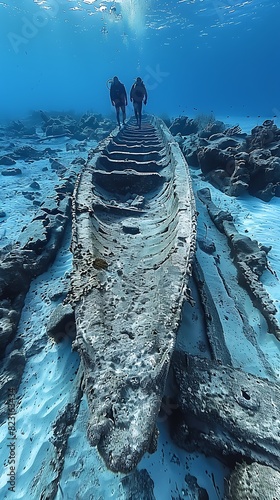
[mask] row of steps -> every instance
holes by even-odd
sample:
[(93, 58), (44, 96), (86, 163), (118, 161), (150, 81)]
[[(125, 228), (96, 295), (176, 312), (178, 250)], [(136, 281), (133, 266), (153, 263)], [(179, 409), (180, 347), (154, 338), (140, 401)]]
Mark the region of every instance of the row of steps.
[(136, 120), (132, 117), (109, 142), (97, 159), (93, 178), (94, 182), (102, 188), (111, 193), (126, 195), (130, 192), (138, 194), (143, 194), (158, 188), (164, 183), (166, 177), (160, 172), (167, 166), (168, 160), (163, 141), (158, 131), (148, 118), (144, 118), (140, 130), (136, 124)]

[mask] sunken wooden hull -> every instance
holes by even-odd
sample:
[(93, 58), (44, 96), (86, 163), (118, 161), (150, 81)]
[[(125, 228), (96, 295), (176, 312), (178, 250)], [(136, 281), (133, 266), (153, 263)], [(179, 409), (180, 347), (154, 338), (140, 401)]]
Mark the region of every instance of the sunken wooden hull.
[(195, 244), (196, 213), (190, 178), (185, 160), (177, 144), (162, 121), (151, 117), (142, 123), (142, 130), (137, 130), (132, 121), (120, 131), (114, 131), (90, 156), (78, 179), (73, 199), (73, 236), (72, 240), (73, 268), (71, 295), (75, 310), (77, 332), (75, 347), (80, 354), (84, 373), (84, 385), (89, 407), (88, 437), (92, 445), (96, 444), (109, 469), (115, 471), (130, 472), (138, 463), (145, 452), (151, 450), (155, 439), (155, 426), (181, 314), (184, 292), (190, 273)]

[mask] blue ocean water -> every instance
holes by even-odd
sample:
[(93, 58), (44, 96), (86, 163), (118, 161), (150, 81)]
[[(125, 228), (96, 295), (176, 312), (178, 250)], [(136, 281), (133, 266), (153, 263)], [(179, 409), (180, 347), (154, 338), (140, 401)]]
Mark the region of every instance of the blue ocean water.
[(175, 115), (184, 114), (191, 116), (212, 111), (215, 115), (236, 116), (261, 115), (270, 118), (280, 113), (279, 86), (280, 82), (279, 53), (280, 33), (278, 27), (280, 15), (280, 3), (275, 0), (250, 0), (246, 1), (220, 0), (102, 0), (5, 0), (0, 2), (1, 54), (2, 77), (0, 81), (0, 116), (17, 117), (35, 109), (69, 111), (92, 111), (107, 114), (112, 111), (105, 82), (116, 74), (128, 89), (139, 74), (143, 78), (149, 91), (148, 113)]
[[(25, 118), (33, 110), (78, 112), (93, 111), (116, 118), (109, 98), (108, 81), (116, 74), (129, 90), (136, 77), (142, 76), (149, 94), (146, 110), (150, 114), (175, 116), (185, 114), (191, 117), (203, 114), (227, 117), (247, 131), (256, 125), (258, 116), (280, 119), (279, 15), (280, 2), (276, 0), (256, 0), (236, 2), (232, 0), (110, 0), (0, 0), (1, 54), (2, 72), (0, 80), (0, 120)], [(16, 498), (38, 498), (38, 493), (52, 478), (52, 469), (47, 466), (37, 485), (36, 493), (30, 489), (41, 470), (42, 457), (51, 463), (44, 446), (51, 433), (51, 425), (71, 384), (77, 361), (70, 344), (55, 346), (46, 341), (46, 349), (33, 358), (27, 367), (22, 388), (22, 404), (18, 410), (18, 428), (19, 432)], [(187, 455), (172, 444), (166, 424), (161, 424), (158, 452), (144, 457), (138, 468), (146, 468), (155, 484), (154, 493), (157, 500), (187, 497), (185, 479), (186, 469), (198, 479), (198, 484), (207, 489), (210, 500), (223, 499), (224, 476), (228, 473), (213, 457), (202, 457), (196, 453)], [(88, 407), (83, 399), (79, 416), (69, 442), (57, 498), (92, 498), (88, 492), (82, 493), (88, 485), (93, 489), (93, 498), (121, 498), (118, 493), (120, 478), (107, 470), (97, 453), (87, 442), (85, 425)], [(226, 196), (211, 187), (216, 205), (230, 210), (240, 230), (264, 244), (273, 246), (268, 258), (276, 276), (266, 270), (263, 280), (279, 311), (280, 248), (278, 244), (280, 207), (278, 197), (269, 203), (247, 196), (237, 200)], [(53, 189), (53, 179), (43, 171), (41, 162), (27, 163), (21, 161), (22, 178), (1, 178), (1, 208), (7, 212), (7, 217), (1, 221), (2, 242), (13, 241), (23, 225), (28, 224), (37, 208), (22, 195), (34, 180), (40, 182), (44, 195)], [(30, 290), (21, 324), (22, 329), (37, 339), (36, 327), (44, 338), (51, 307), (48, 295), (71, 265), (68, 249), (63, 248), (53, 275), (40, 277)], [(279, 342), (264, 329), (256, 327), (258, 344), (279, 378)], [(259, 374), (259, 361), (253, 349), (245, 343), (236, 364), (246, 371)], [(197, 353), (197, 329), (188, 326), (189, 317), (182, 321), (183, 337), (189, 348), (192, 341)], [(27, 383), (37, 364), (43, 373), (54, 374), (47, 377), (41, 389), (41, 378), (34, 386)], [(69, 165), (72, 159), (65, 151), (65, 138), (50, 143), (61, 151), (61, 161)], [(5, 469), (0, 478), (0, 498), (12, 498), (7, 491), (7, 478)], [(6, 453), (6, 426), (2, 426), (0, 440)], [(194, 189), (205, 186), (199, 177), (194, 183)], [(58, 367), (50, 373), (49, 366), (58, 362)], [(133, 114), (129, 103), (128, 114)], [(42, 309), (39, 322), (36, 317)], [(216, 491), (215, 481), (221, 489)]]

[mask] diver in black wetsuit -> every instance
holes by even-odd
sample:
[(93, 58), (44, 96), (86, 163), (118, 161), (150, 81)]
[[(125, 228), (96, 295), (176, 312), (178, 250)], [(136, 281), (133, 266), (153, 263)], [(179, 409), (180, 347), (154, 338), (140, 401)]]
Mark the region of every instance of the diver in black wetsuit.
[(140, 130), (141, 128), (142, 114), (142, 105), (144, 101), (145, 106), (147, 103), (147, 93), (146, 88), (141, 78), (139, 77), (138, 77), (132, 87), (130, 93), (130, 99), (133, 103), (136, 121), (139, 128)]
[(125, 106), (127, 106), (127, 95), (126, 90), (123, 84), (119, 81), (118, 77), (115, 76), (111, 84), (110, 91), (110, 97), (113, 107), (114, 105), (116, 109), (116, 113), (117, 121), (120, 128), (120, 108), (122, 111), (123, 125), (125, 122), (126, 117)]

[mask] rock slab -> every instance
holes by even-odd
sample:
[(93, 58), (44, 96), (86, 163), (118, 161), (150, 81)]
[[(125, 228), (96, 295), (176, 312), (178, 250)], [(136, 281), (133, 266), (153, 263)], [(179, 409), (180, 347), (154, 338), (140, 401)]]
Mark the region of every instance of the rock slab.
[(178, 390), (177, 402), (179, 410), (174, 417), (173, 428), (173, 437), (178, 445), (188, 450), (200, 450), (209, 455), (215, 455), (228, 461), (240, 459), (240, 457), (266, 465), (280, 471), (280, 387), (272, 382), (257, 377), (237, 369), (201, 358), (188, 356), (182, 353), (176, 352), (173, 357), (173, 367)]

